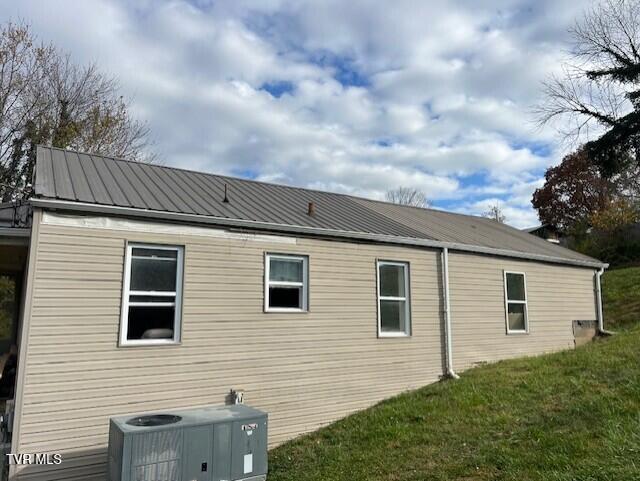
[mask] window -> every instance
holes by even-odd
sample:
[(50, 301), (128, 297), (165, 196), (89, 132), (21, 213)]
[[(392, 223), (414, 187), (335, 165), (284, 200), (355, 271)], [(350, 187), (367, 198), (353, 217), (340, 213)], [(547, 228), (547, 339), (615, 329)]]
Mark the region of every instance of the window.
[(504, 272), (506, 313), (507, 333), (528, 333), (528, 316), (526, 288), (526, 278), (524, 273), (514, 272)]
[(265, 258), (265, 310), (269, 312), (307, 311), (308, 307), (308, 258), (303, 256), (267, 254)]
[(183, 248), (170, 246), (129, 244), (126, 251), (125, 274), (124, 279), (120, 345), (139, 345), (176, 343), (180, 341), (181, 305), (183, 262)]
[(379, 337), (410, 336), (410, 312), (409, 289), (409, 263), (384, 261), (378, 261), (377, 265), (378, 273), (378, 333)]

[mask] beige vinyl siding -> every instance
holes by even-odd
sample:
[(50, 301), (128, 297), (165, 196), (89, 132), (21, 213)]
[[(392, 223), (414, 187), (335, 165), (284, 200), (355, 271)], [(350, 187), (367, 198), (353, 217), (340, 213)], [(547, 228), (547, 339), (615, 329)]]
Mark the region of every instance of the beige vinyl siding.
[[(19, 479), (66, 480), (104, 480), (108, 416), (211, 404), (223, 404), (230, 388), (245, 389), (245, 403), (270, 412), (269, 440), (271, 446), (373, 404), (382, 399), (436, 381), (442, 372), (440, 268), (438, 251), (298, 238), (296, 245), (241, 240), (47, 225), (40, 225), (20, 430), (17, 452), (62, 452), (64, 460), (62, 467), (23, 468)], [(185, 260), (181, 346), (118, 348), (122, 280), (126, 241), (185, 245)], [(411, 282), (412, 338), (377, 338), (376, 264), (377, 258), (410, 262)], [(264, 313), (264, 252), (309, 255), (309, 313)]]
[[(532, 355), (574, 347), (572, 320), (592, 320), (596, 318), (596, 308), (594, 290), (594, 273), (593, 269), (557, 265), (462, 253), (450, 253), (449, 261), (453, 349), (454, 369), (462, 370), (479, 363), (520, 356)], [(526, 273), (529, 334), (506, 334), (504, 281), (503, 274), (505, 270)]]

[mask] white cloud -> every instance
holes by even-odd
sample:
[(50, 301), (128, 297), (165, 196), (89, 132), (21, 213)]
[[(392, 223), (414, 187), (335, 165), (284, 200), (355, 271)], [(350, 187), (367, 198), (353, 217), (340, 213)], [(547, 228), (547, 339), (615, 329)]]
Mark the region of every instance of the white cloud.
[[(0, 11), (0, 20), (25, 18), (41, 38), (71, 52), (79, 62), (93, 61), (120, 79), (124, 94), (134, 97), (133, 112), (150, 124), (161, 158), (167, 164), (220, 173), (251, 174), (257, 178), (382, 198), (386, 189), (406, 185), (422, 188), (434, 202), (445, 201), (452, 209), (478, 214), (496, 200), (503, 206), (509, 222), (521, 227), (536, 223), (529, 201), (544, 168), (557, 162), (561, 151), (549, 129), (535, 130), (529, 111), (539, 95), (540, 81), (558, 68), (566, 46), (567, 28), (588, 2), (499, 0), (485, 3), (444, 1), (418, 2), (403, 0), (381, 9), (364, 0), (323, 2), (276, 0), (125, 2), (50, 0), (22, 0)], [(271, 95), (263, 85), (285, 83), (279, 95)]]

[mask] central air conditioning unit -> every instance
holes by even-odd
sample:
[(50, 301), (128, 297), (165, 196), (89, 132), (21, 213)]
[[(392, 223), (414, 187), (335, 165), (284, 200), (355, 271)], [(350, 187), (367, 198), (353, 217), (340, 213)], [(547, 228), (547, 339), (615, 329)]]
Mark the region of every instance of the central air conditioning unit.
[(165, 412), (147, 415), (114, 417), (110, 419), (109, 446), (109, 481), (265, 481), (267, 473), (267, 413), (240, 404), (223, 407), (207, 407)]

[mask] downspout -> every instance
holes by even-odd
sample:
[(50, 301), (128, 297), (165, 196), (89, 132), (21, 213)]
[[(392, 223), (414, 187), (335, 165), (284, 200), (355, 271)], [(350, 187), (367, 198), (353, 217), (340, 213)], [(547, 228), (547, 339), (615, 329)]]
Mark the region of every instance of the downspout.
[(607, 336), (611, 335), (614, 333), (604, 329), (604, 322), (603, 309), (602, 298), (601, 281), (601, 277), (604, 272), (605, 267), (601, 267), (595, 274), (596, 305), (597, 311), (597, 331), (598, 335)]
[(441, 256), (443, 293), (444, 315), (445, 360), (445, 378), (459, 379), (459, 376), (455, 372), (453, 366), (452, 347), (450, 294), (449, 279), (448, 248), (443, 247)]

